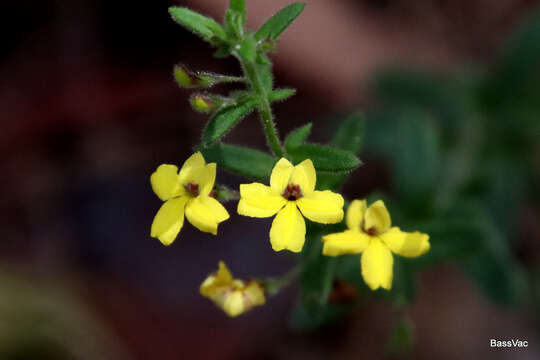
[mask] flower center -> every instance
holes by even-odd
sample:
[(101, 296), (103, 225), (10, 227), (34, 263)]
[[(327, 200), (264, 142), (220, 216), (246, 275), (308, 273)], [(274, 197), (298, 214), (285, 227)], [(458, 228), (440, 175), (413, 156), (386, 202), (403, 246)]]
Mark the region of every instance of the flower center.
[(196, 197), (199, 195), (199, 186), (198, 184), (188, 183), (185, 187), (186, 190), (191, 196)]
[(370, 228), (365, 230), (366, 233), (371, 236), (375, 236), (377, 235), (377, 231), (375, 227), (373, 226), (371, 227)]
[(303, 195), (300, 186), (298, 185), (289, 184), (282, 194), (283, 197), (288, 200), (293, 201), (300, 199)]

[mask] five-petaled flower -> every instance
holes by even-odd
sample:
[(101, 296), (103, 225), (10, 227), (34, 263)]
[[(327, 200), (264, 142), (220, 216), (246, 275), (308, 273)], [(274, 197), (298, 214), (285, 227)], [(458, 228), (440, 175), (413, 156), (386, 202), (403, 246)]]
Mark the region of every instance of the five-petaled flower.
[(424, 254), (430, 249), (429, 236), (420, 232), (404, 233), (397, 227), (391, 227), (391, 218), (382, 200), (375, 202), (367, 208), (366, 201), (354, 200), (350, 205), (347, 211), (346, 221), (348, 230), (340, 233), (335, 233), (324, 236), (323, 255), (336, 256), (346, 254), (357, 254), (362, 253), (361, 260), (362, 276), (369, 287), (374, 290), (380, 287), (388, 290), (392, 287), (393, 271), (393, 253), (406, 257), (417, 257)]
[(219, 261), (219, 270), (214, 274), (207, 277), (200, 287), (200, 291), (201, 295), (210, 299), (229, 316), (234, 317), (246, 312), (256, 306), (265, 305), (265, 298), (264, 289), (260, 284), (253, 280), (248, 282), (233, 278), (229, 270), (223, 261)]
[(179, 172), (175, 165), (162, 164), (151, 176), (151, 182), (153, 190), (158, 197), (165, 202), (161, 207), (155, 217), (151, 227), (151, 236), (158, 239), (165, 245), (169, 245), (174, 241), (183, 225), (185, 215), (190, 223), (202, 231), (217, 235), (217, 228), (219, 223), (228, 219), (229, 215), (227, 211), (217, 200), (210, 196), (216, 178), (216, 163), (206, 164), (201, 152), (197, 152), (187, 159)]
[(301, 252), (305, 240), (306, 227), (303, 216), (312, 221), (325, 224), (337, 223), (342, 221), (344, 215), (343, 210), (344, 201), (341, 195), (327, 190), (323, 191), (315, 191), (316, 173), (312, 161), (308, 159), (295, 166), (282, 157), (273, 168), (270, 179), (270, 187), (259, 183), (244, 184), (240, 185), (240, 194), (241, 198), (238, 205), (238, 213), (242, 215), (261, 218), (270, 217), (277, 213), (270, 231), (270, 239), (272, 247), (276, 252), (285, 249), (295, 252)]

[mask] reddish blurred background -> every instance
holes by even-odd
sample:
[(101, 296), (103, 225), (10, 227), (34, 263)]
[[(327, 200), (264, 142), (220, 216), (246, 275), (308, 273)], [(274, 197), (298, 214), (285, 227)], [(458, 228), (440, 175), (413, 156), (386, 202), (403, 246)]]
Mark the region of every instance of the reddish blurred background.
[[(0, 114), (2, 118), (0, 168), (2, 181), (0, 271), (37, 290), (32, 296), (45, 297), (52, 292), (69, 293), (69, 303), (75, 302), (108, 335), (105, 341), (88, 329), (94, 347), (102, 347), (110, 358), (143, 359), (270, 359), (383, 358), (383, 346), (392, 322), (392, 313), (382, 302), (369, 301), (345, 321), (311, 334), (297, 334), (288, 328), (290, 310), (298, 295), (294, 287), (259, 309), (235, 320), (228, 319), (198, 294), (199, 283), (223, 258), (239, 276), (283, 274), (289, 267), (293, 257), (273, 253), (265, 239), (268, 223), (237, 218), (220, 226), (220, 237), (213, 237), (185, 226), (178, 240), (167, 249), (149, 235), (150, 223), (161, 202), (152, 193), (148, 177), (160, 163), (182, 163), (198, 140), (205, 118), (190, 111), (186, 92), (177, 88), (171, 78), (172, 65), (180, 60), (192, 68), (235, 74), (239, 71), (233, 59), (213, 60), (212, 49), (169, 19), (167, 7), (182, 4), (220, 19), (226, 7), (226, 0), (173, 1), (40, 1), (22, 0), (0, 4), (3, 22), (0, 74)], [(309, 1), (305, 12), (284, 35), (274, 58), (277, 85), (297, 87), (298, 95), (275, 108), (281, 134), (309, 121), (320, 123), (313, 137), (327, 141), (324, 124), (333, 113), (355, 110), (370, 102), (366, 83), (376, 70), (390, 64), (415, 64), (430, 68), (445, 69), (492, 62), (504, 37), (539, 1), (460, 1), (408, 0)], [(499, 359), (540, 359), (534, 319), (518, 309), (503, 309), (488, 302), (448, 263), (421, 276), (417, 304), (411, 309), (418, 343), (412, 357), (420, 359), (490, 358)], [(361, 198), (376, 187), (384, 165), (368, 162), (346, 187), (346, 194)], [(228, 136), (228, 140), (262, 148), (265, 142), (257, 121), (248, 121)], [(248, 25), (255, 27), (289, 1), (248, 1)], [(530, 341), (528, 350), (490, 350), (489, 339), (521, 338)], [(234, 187), (241, 179), (226, 173), (218, 173), (219, 180)], [(22, 359), (42, 358), (21, 352)], [(60, 337), (60, 343), (74, 340)]]

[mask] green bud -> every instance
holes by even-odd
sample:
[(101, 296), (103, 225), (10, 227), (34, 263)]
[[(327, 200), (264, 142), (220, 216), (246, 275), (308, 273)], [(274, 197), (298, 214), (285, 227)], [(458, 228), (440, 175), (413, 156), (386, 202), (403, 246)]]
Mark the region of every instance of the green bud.
[(178, 64), (174, 66), (173, 74), (176, 82), (180, 87), (185, 88), (208, 88), (214, 85), (216, 82), (212, 75), (200, 72), (193, 72), (188, 69), (182, 64)]
[(206, 114), (214, 114), (223, 108), (232, 104), (237, 101), (233, 98), (216, 95), (205, 93), (195, 93), (190, 96), (189, 101), (193, 109), (198, 112)]
[(190, 70), (182, 64), (178, 64), (174, 66), (173, 74), (176, 82), (181, 88), (209, 88), (219, 83), (243, 82), (245, 79), (241, 77), (230, 76), (198, 71), (194, 72)]
[(210, 113), (217, 108), (217, 101), (212, 96), (201, 94), (193, 94), (189, 100), (192, 107), (195, 111), (206, 114)]

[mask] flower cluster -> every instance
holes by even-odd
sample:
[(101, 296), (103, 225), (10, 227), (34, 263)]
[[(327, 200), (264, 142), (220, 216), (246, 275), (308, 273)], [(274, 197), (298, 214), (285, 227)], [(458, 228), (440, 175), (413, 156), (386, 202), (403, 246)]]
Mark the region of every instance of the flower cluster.
[[(317, 178), (315, 169), (311, 160), (307, 159), (295, 166), (285, 158), (281, 158), (275, 165), (271, 173), (269, 186), (260, 183), (240, 184), (240, 198), (236, 211), (241, 215), (259, 218), (275, 216), (269, 234), (271, 246), (276, 251), (287, 250), (301, 253), (305, 242), (306, 228), (304, 217), (314, 222), (325, 224), (334, 224), (343, 221), (344, 200), (341, 195), (328, 190), (323, 191), (315, 190)], [(393, 274), (393, 253), (407, 257), (417, 257), (428, 251), (430, 246), (428, 235), (417, 232), (409, 233), (401, 231), (398, 227), (391, 227), (390, 215), (381, 199), (367, 208), (366, 201), (353, 200), (348, 209), (346, 219), (348, 230), (323, 236), (323, 255), (336, 256), (347, 254), (361, 254), (362, 277), (372, 290), (380, 288), (391, 289)], [(161, 165), (151, 176), (152, 187), (157, 196), (164, 202), (154, 219), (151, 229), (151, 236), (157, 238), (165, 245), (169, 245), (174, 241), (183, 225), (184, 217), (199, 230), (216, 235), (218, 224), (230, 218), (227, 210), (212, 196), (216, 175), (216, 163), (207, 164), (202, 154), (198, 152), (187, 159), (180, 170), (174, 165)], [(220, 262), (217, 273), (209, 276), (201, 285), (200, 293), (210, 299), (227, 314), (233, 317), (265, 303), (265, 287), (256, 281), (245, 282), (234, 278), (223, 262)]]

